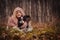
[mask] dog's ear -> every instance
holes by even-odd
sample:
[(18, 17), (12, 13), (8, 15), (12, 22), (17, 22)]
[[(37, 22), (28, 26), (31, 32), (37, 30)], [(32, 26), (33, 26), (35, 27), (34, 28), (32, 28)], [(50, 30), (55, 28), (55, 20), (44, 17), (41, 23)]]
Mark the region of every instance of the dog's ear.
[(24, 21), (30, 21), (31, 17), (29, 15), (25, 15), (23, 18)]

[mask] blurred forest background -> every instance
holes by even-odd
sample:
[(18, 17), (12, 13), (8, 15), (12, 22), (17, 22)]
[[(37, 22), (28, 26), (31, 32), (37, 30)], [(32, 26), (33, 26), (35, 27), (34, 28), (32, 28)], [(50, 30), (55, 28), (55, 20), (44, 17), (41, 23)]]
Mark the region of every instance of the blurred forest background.
[[(28, 40), (26, 39), (31, 40), (36, 39), (36, 40), (40, 39), (39, 40), (43, 39), (41, 40), (60, 40), (60, 0), (0, 0), (0, 40), (4, 39), (5, 40), (21, 40), (19, 39), (24, 40)], [(25, 33), (20, 32), (11, 28), (11, 29), (6, 30), (6, 27), (3, 26), (7, 26), (7, 22), (10, 15), (11, 16), (13, 14), (13, 10), (17, 7), (20, 7), (24, 9), (26, 15), (30, 15), (32, 20), (32, 24), (33, 30), (31, 32)], [(12, 31), (12, 32), (11, 33), (11, 31)], [(25, 36), (25, 34), (26, 34), (26, 35)]]
[(60, 22), (60, 0), (0, 0), (0, 25), (6, 25), (7, 21), (8, 21), (8, 17), (12, 15), (14, 8), (19, 7), (23, 8), (26, 14), (26, 15), (30, 15), (32, 19), (33, 22), (38, 23), (47, 23), (53, 25), (59, 22), (60, 24), (59, 20)]

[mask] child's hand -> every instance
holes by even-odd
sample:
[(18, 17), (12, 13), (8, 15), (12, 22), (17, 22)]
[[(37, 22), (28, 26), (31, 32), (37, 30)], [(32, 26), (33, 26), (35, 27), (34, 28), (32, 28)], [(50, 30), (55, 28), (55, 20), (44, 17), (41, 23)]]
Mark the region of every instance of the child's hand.
[(23, 22), (25, 23), (20, 27), (23, 29), (27, 27), (27, 22)]

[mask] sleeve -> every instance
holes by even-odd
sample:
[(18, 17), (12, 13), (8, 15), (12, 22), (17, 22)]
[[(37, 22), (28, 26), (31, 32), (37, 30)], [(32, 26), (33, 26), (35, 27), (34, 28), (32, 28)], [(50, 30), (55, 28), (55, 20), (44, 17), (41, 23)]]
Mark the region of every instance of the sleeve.
[(28, 23), (29, 27), (33, 27), (31, 26), (31, 22)]
[(11, 27), (15, 26), (14, 22), (12, 18), (9, 18), (8, 22), (8, 26), (12, 26)]
[(27, 31), (32, 31), (33, 29), (32, 25), (31, 27), (31, 22), (29, 22), (29, 26)]

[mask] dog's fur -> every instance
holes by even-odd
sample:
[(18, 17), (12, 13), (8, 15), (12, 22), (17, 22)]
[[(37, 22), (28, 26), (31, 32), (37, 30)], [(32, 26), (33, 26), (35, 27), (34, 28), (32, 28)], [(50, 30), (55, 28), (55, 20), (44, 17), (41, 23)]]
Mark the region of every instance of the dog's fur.
[[(26, 15), (23, 17), (18, 18), (18, 26), (20, 29), (23, 24), (24, 24), (23, 21), (28, 23), (31, 19), (32, 18), (28, 15)], [(28, 25), (27, 23), (27, 27), (28, 29)]]

